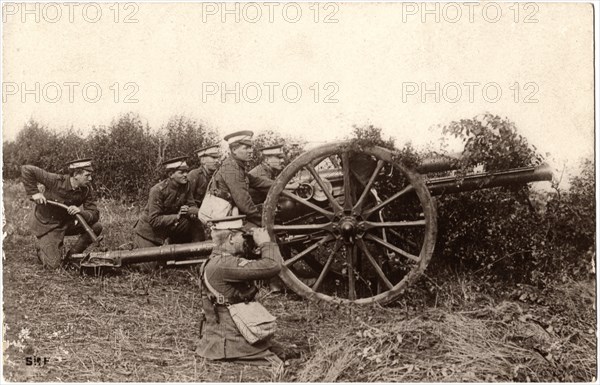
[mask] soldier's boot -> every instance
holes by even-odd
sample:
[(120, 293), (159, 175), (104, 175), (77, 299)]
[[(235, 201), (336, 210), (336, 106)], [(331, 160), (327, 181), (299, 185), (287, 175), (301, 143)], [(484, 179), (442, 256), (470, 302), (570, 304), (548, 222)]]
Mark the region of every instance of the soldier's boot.
[[(91, 237), (86, 231), (80, 234), (77, 240), (67, 252), (65, 255), (63, 262), (67, 262), (72, 254), (79, 254), (84, 252), (87, 248), (93, 241)], [(94, 232), (97, 237), (101, 234), (103, 228), (100, 223), (96, 223), (90, 226)]]
[(58, 238), (54, 234), (50, 233), (39, 238), (36, 246), (37, 256), (39, 260), (45, 268), (52, 269), (56, 269), (61, 266), (63, 246), (62, 237)]
[(284, 292), (284, 285), (280, 278), (278, 277), (273, 277), (269, 282), (269, 289), (271, 293), (279, 293)]

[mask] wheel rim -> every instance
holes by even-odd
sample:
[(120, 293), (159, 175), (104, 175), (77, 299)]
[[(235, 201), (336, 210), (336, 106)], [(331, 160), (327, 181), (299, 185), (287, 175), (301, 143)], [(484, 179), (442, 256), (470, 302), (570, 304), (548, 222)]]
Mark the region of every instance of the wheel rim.
[[(286, 254), (280, 275), (287, 286), (306, 298), (337, 302), (350, 302), (360, 304), (393, 302), (424, 271), (432, 255), (437, 231), (435, 206), (421, 176), (395, 160), (392, 151), (376, 146), (358, 147), (350, 142), (326, 144), (301, 155), (288, 165), (277, 178), (266, 199), (263, 214), (263, 223), (273, 238), (282, 241), (306, 239), (295, 252)], [(323, 201), (302, 199), (284, 187), (291, 181), (311, 181), (327, 199)], [(301, 280), (295, 267), (307, 261), (317, 275), (312, 283)], [(293, 209), (283, 210), (277, 208), (282, 201), (293, 202)], [(307, 213), (311, 219), (305, 221), (298, 212)], [(327, 162), (333, 166), (326, 169)]]

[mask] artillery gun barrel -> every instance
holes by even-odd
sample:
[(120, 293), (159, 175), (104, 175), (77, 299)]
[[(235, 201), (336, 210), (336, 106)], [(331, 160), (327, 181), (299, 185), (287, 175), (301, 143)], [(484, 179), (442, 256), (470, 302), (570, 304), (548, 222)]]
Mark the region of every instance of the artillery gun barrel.
[(433, 178), (426, 181), (427, 187), (429, 188), (431, 195), (437, 195), (477, 190), (502, 186), (521, 185), (527, 183), (539, 181), (552, 181), (553, 175), (550, 166), (545, 163), (536, 167), (526, 167), (496, 172), (490, 172), (478, 174), (468, 175), (463, 178), (451, 176), (447, 177)]
[(458, 168), (462, 155), (459, 153), (452, 153), (448, 154), (445, 154), (423, 159), (417, 169), (421, 173), (439, 172), (453, 170)]
[(136, 263), (156, 261), (169, 261), (173, 260), (178, 261), (192, 258), (197, 259), (206, 259), (211, 254), (214, 244), (212, 241), (205, 241), (185, 244), (173, 244), (129, 250), (118, 250), (103, 252), (95, 252), (75, 254), (70, 257), (73, 260), (79, 260), (82, 266), (92, 267), (93, 266), (105, 266), (118, 267), (124, 265)]

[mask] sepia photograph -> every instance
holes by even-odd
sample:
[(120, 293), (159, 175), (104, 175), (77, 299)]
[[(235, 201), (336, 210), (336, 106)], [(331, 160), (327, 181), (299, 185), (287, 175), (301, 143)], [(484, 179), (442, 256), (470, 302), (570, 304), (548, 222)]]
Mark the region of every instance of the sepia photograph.
[(589, 1), (549, 2), (495, 1), (465, 2), (177, 2), (84, 1), (78, 2), (2, 2), (2, 383), (258, 383), (435, 383), (594, 382), (598, 381), (596, 222), (597, 5)]

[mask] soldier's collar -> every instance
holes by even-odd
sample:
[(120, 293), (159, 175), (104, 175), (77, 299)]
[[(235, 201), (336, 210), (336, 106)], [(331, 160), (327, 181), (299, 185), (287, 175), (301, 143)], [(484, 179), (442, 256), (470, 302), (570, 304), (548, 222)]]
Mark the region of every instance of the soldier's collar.
[(247, 165), (248, 162), (244, 161), (240, 159), (239, 159), (232, 154), (231, 153), (231, 158), (239, 165), (243, 168), (246, 169)]
[(169, 178), (165, 181), (167, 181), (167, 186), (168, 186), (172, 189), (177, 190), (187, 185), (187, 183), (182, 185), (174, 181), (173, 179)]

